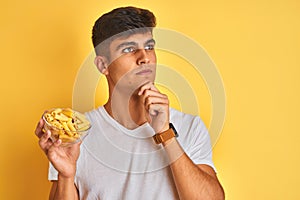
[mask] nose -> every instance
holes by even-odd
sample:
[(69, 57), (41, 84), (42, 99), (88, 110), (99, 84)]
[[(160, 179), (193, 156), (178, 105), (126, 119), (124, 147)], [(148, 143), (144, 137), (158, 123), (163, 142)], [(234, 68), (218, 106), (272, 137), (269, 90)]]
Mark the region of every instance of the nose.
[(138, 65), (147, 64), (151, 61), (150, 60), (148, 53), (145, 49), (139, 49), (137, 53), (137, 63)]

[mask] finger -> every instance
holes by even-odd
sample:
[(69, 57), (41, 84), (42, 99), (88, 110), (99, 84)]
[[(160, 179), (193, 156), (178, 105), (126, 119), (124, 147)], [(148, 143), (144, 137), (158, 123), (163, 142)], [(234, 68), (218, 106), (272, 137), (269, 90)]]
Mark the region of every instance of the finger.
[(82, 141), (80, 141), (71, 145), (71, 148), (75, 150), (80, 148), (80, 146), (82, 143)]
[(47, 150), (52, 143), (49, 139), (50, 139), (51, 134), (50, 130), (46, 131), (40, 138), (39, 143), (40, 147), (44, 150)]
[(143, 94), (145, 90), (150, 90), (157, 91), (159, 90), (155, 87), (153, 82), (148, 82), (147, 84), (143, 85), (140, 89), (138, 93), (138, 95), (142, 95)]
[(63, 140), (60, 139), (56, 140), (53, 144), (53, 146), (58, 147), (62, 144), (62, 141)]
[(150, 105), (156, 105), (154, 104), (162, 105), (166, 105), (167, 107), (169, 106), (169, 102), (168, 98), (162, 97), (161, 97), (150, 96), (146, 98), (144, 104), (144, 105), (147, 111), (148, 110), (149, 110)]
[(164, 94), (158, 91), (150, 90), (145, 90), (143, 94), (143, 95), (147, 97), (148, 96), (155, 96), (164, 98), (168, 98), (167, 95)]
[(154, 103), (160, 103), (169, 104), (168, 96), (159, 92), (150, 90), (146, 90), (143, 95), (142, 97), (142, 101), (146, 107), (147, 108), (149, 104)]
[(43, 132), (44, 120), (42, 119), (40, 119), (36, 127), (35, 132), (36, 136), (38, 136), (40, 138), (44, 133)]

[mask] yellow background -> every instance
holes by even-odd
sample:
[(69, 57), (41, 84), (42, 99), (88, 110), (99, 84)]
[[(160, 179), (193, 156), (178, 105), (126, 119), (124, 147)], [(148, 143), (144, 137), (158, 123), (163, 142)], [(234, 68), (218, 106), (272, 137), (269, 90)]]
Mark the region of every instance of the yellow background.
[[(1, 99), (0, 192), (0, 199), (7, 199), (11, 200), (24, 199), (38, 200), (47, 198), (50, 185), (47, 179), (47, 161), (44, 155), (39, 149), (37, 139), (33, 133), (38, 120), (44, 110), (55, 106), (72, 107), (72, 90), (77, 71), (92, 48), (91, 41), (91, 27), (100, 14), (120, 5), (134, 5), (148, 8), (156, 14), (158, 21), (158, 27), (173, 29), (187, 35), (195, 40), (205, 48), (216, 64), (222, 77), (226, 91), (226, 121), (221, 135), (213, 150), (215, 163), (219, 177), (225, 189), (227, 199), (236, 200), (270, 199), (275, 200), (287, 199), (292, 200), (300, 199), (299, 187), (300, 183), (300, 149), (299, 122), (300, 62), (299, 58), (300, 46), (300, 2), (295, 0), (280, 1), (276, 0), (232, 1), (207, 1), (189, 0), (178, 2), (169, 0), (135, 1), (77, 1), (72, 0), (58, 1), (5, 1), (1, 0), (0, 12), (1, 77), (0, 82)], [(206, 123), (210, 121), (210, 109), (207, 94), (203, 94), (205, 99), (200, 105), (208, 108), (201, 115)], [(161, 59), (167, 59), (162, 55)]]

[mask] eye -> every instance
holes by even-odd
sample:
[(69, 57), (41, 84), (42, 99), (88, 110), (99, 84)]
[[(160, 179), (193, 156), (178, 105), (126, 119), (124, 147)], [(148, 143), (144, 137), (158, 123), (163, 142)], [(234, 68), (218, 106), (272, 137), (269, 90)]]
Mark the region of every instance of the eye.
[(133, 47), (127, 47), (123, 49), (122, 52), (123, 53), (130, 53), (135, 51), (135, 48)]
[(149, 45), (145, 46), (145, 50), (153, 50), (154, 48), (154, 44), (147, 44)]

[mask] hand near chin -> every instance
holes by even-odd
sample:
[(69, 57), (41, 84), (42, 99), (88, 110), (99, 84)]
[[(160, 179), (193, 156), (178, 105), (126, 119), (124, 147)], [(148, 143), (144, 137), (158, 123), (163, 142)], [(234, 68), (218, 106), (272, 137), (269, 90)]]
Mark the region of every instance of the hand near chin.
[(148, 121), (156, 133), (159, 133), (164, 131), (168, 129), (169, 127), (169, 101), (167, 95), (160, 93), (160, 91), (156, 88), (152, 82), (149, 82), (141, 87), (138, 93), (138, 95), (142, 96), (147, 115), (146, 118), (147, 116)]

